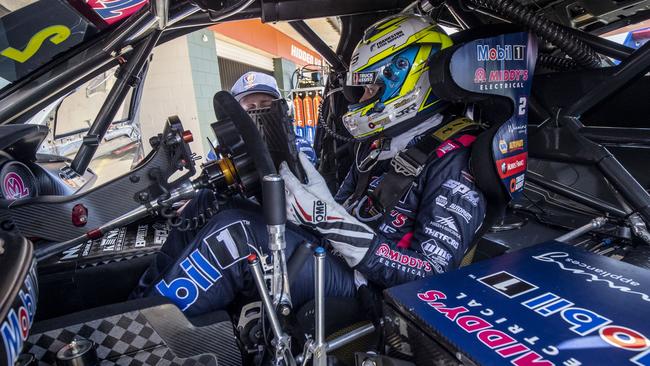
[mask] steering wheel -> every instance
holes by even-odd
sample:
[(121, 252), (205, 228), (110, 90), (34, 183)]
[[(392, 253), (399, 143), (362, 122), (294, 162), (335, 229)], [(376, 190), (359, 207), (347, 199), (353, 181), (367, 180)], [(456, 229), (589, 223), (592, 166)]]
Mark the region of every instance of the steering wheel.
[(233, 156), (242, 156), (241, 160), (235, 161), (236, 170), (242, 182), (246, 186), (246, 177), (251, 175), (251, 168), (255, 170), (260, 182), (265, 175), (278, 174), (267, 146), (263, 140), (257, 127), (254, 122), (230, 93), (223, 90), (215, 94), (213, 101), (215, 113), (218, 121), (212, 125), (215, 134), (220, 146), (226, 146), (231, 152)]

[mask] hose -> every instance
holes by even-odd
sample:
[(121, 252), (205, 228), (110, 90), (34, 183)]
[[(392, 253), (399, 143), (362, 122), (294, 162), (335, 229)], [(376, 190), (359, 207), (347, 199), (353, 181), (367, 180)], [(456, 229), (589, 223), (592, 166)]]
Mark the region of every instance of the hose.
[(556, 71), (563, 71), (574, 70), (580, 67), (574, 60), (566, 58), (540, 53), (538, 56), (537, 63), (542, 66), (548, 69)]
[(184, 231), (197, 230), (203, 227), (209, 220), (211, 218), (219, 212), (219, 205), (218, 201), (212, 192), (213, 197), (209, 206), (200, 210), (195, 216), (189, 217), (183, 217), (177, 210), (173, 208), (171, 204), (162, 204), (160, 211), (160, 215), (167, 220), (167, 224), (172, 228), (174, 228), (180, 231)]
[(478, 6), (490, 9), (508, 18), (514, 22), (527, 27), (546, 40), (554, 44), (572, 58), (580, 65), (586, 68), (596, 68), (601, 65), (600, 59), (596, 52), (572, 34), (527, 7), (522, 5), (515, 0), (468, 0)]
[(323, 111), (325, 103), (328, 103), (329, 108), (329, 103), (333, 103), (332, 98), (334, 93), (342, 90), (342, 88), (338, 88), (331, 91), (323, 98), (323, 102), (319, 104), (318, 119), (318, 123), (319, 127), (323, 128), (327, 134), (338, 140), (345, 142), (349, 142), (354, 140), (354, 138), (341, 135), (332, 130), (327, 124), (324, 115)]

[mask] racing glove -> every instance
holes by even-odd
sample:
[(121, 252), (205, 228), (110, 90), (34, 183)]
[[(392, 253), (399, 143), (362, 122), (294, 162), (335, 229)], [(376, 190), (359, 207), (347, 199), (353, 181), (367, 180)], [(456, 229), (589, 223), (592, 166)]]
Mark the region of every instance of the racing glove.
[(291, 222), (317, 232), (332, 245), (335, 251), (339, 253), (351, 267), (356, 266), (365, 256), (371, 243), (375, 239), (375, 234), (372, 229), (352, 216), (339, 204), (335, 201), (329, 190), (325, 181), (309, 161), (306, 155), (300, 153), (299, 158), (308, 179), (308, 183), (302, 184), (289, 169), (286, 163), (281, 163), (280, 174), (284, 180), (285, 184), (287, 215)]

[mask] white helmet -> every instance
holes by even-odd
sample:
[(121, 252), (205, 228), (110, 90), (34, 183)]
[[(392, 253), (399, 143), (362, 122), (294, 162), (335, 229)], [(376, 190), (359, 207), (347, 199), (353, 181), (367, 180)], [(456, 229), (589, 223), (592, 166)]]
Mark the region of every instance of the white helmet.
[(406, 15), (400, 14), (383, 19), (369, 27), (354, 51), (343, 91), (350, 104), (342, 122), (353, 137), (360, 139), (375, 135), (383, 131), (386, 135), (398, 134), (429, 117), (439, 111), (443, 104), (431, 91), (428, 74), (428, 60), (436, 51), (452, 46), (452, 41), (430, 18), (418, 15)]

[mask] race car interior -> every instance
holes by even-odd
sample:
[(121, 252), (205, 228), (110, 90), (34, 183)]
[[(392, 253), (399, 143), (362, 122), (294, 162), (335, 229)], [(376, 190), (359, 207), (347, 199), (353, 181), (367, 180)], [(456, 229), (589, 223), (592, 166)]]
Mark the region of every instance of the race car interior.
[[(75, 45), (38, 64), (16, 66), (16, 79), (0, 90), (0, 358), (0, 365), (297, 365), (527, 365), (650, 365), (650, 231), (650, 177), (647, 173), (650, 143), (650, 41), (636, 50), (601, 37), (607, 31), (650, 19), (650, 1), (628, 0), (353, 0), (151, 0), (123, 21), (104, 25), (86, 2), (57, 0), (71, 19), (84, 26)], [(307, 244), (285, 259), (283, 237), (276, 231), (286, 223), (284, 186), (277, 172), (283, 160), (300, 180), (305, 180), (286, 103), (275, 101), (269, 109), (247, 113), (229, 92), (214, 90), (212, 132), (218, 142), (214, 160), (206, 161), (192, 151), (193, 134), (176, 115), (158, 122), (160, 133), (148, 140), (149, 152), (127, 173), (101, 184), (89, 164), (128, 92), (141, 89), (153, 49), (183, 35), (223, 22), (259, 18), (265, 23), (286, 22), (318, 51), (329, 65), (314, 142), (320, 171), (334, 191), (352, 165), (355, 143), (341, 123), (348, 104), (341, 90), (353, 49), (366, 27), (385, 16), (402, 12), (423, 14), (458, 32), (450, 35), (454, 45), (434, 54), (427, 66), (433, 94), (482, 126), (469, 159), (476, 184), (487, 197), (487, 215), (459, 269), (353, 299), (324, 297), (323, 263), (331, 253)], [(196, 230), (235, 199), (261, 206), (269, 232), (269, 258), (241, 253), (236, 260), (248, 261), (258, 291), (255, 297), (241, 296), (229, 309), (189, 318), (171, 301), (163, 297), (130, 299), (132, 290), (172, 230)], [(116, 81), (72, 158), (43, 153), (40, 149), (50, 132), (47, 126), (31, 122), (37, 114), (82, 84), (116, 66)], [(296, 309), (282, 303), (283, 285), (309, 261), (314, 261), (314, 300)], [(342, 38), (334, 51), (305, 22), (306, 18), (339, 17)], [(203, 189), (213, 191), (216, 203), (195, 217), (180, 217), (177, 209)], [(3, 32), (11, 32), (8, 16), (28, 22), (49, 7), (39, 0), (0, 19)], [(187, 281), (211, 284), (218, 280), (192, 261)]]

